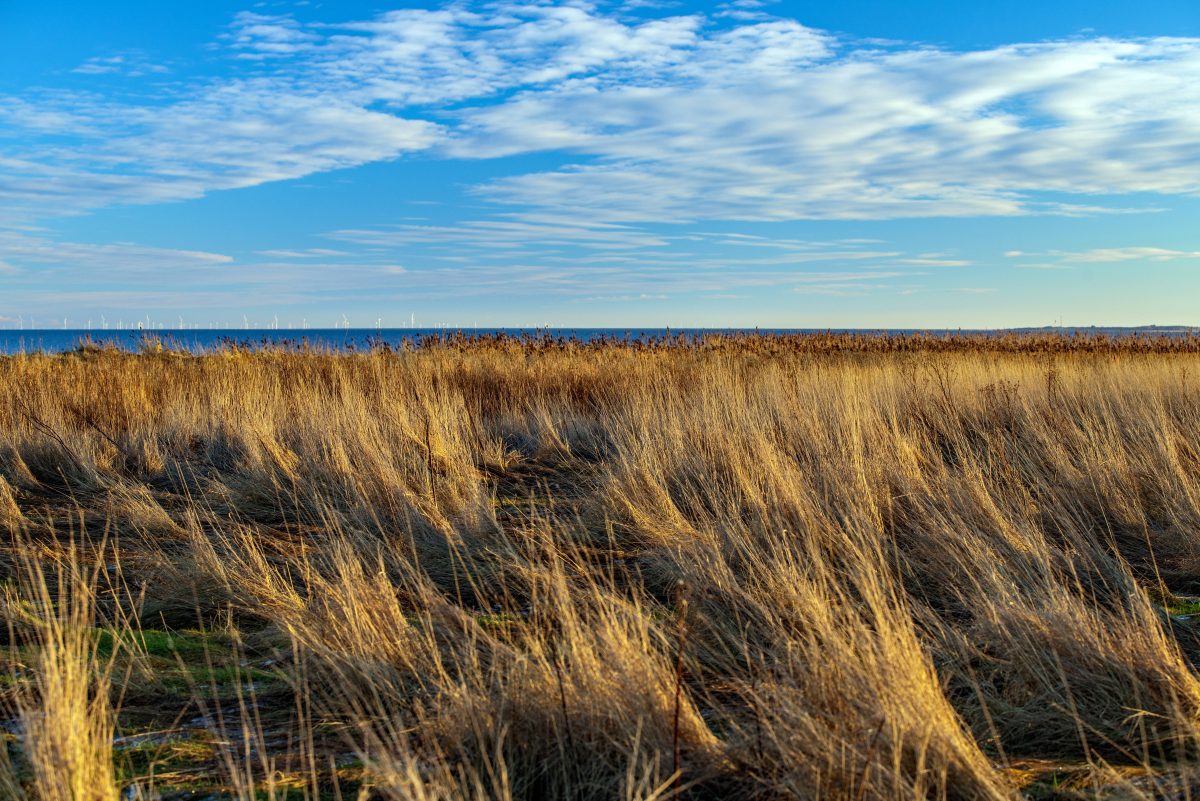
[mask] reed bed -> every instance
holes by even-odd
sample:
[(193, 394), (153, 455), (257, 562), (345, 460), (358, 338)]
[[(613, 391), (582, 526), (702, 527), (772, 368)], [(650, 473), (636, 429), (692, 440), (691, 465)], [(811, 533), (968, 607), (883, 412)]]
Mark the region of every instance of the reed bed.
[(1185, 337), (830, 335), (669, 337), (646, 341), (454, 336), (342, 354), (297, 346), (191, 354), (151, 345), (136, 353), (86, 346), (71, 354), (0, 356), (0, 511), (7, 633), (0, 707), (8, 744), (0, 763), (0, 795), (45, 800), (157, 797), (467, 799), (835, 799), (1190, 798), (1200, 757), (1200, 339)]

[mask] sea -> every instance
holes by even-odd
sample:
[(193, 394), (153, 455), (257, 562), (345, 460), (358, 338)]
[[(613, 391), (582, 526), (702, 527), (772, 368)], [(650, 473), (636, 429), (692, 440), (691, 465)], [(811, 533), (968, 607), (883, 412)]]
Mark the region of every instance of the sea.
[(201, 353), (235, 345), (249, 348), (303, 346), (336, 351), (362, 350), (382, 345), (397, 347), (407, 342), (415, 345), (430, 337), (457, 335), (476, 336), (503, 334), (511, 336), (548, 336), (589, 342), (600, 338), (631, 341), (654, 339), (669, 336), (699, 337), (716, 334), (753, 334), (776, 335), (825, 333), (868, 334), (903, 334), (926, 333), (931, 335), (1028, 333), (1101, 334), (1112, 336), (1184, 336), (1200, 334), (1200, 329), (1183, 326), (1147, 326), (1134, 328), (1090, 327), (1085, 328), (1053, 327), (1030, 329), (879, 329), (749, 328), (419, 328), (237, 329), (156, 329), (152, 330), (18, 329), (0, 329), (0, 355), (40, 352), (54, 353), (74, 350), (87, 343), (103, 346), (109, 345), (134, 352), (159, 342), (163, 347)]

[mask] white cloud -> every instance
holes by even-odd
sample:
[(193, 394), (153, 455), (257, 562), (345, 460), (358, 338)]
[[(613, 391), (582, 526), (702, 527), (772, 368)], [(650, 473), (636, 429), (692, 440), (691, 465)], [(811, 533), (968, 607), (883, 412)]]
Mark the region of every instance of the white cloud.
[(833, 285), (848, 292), (860, 286), (875, 289), (890, 287), (894, 279), (909, 277), (909, 273), (881, 270), (868, 270), (850, 273), (836, 270), (818, 271), (775, 269), (721, 269), (715, 266), (665, 265), (581, 265), (570, 262), (558, 265), (516, 264), (451, 267), (407, 272), (398, 286), (398, 297), (452, 297), (505, 295), (580, 298), (601, 296), (668, 295), (673, 297), (753, 288), (786, 290), (812, 287), (816, 291)]
[(59, 319), (65, 309), (86, 309), (72, 313), (97, 316), (106, 312), (111, 319), (167, 310), (191, 308), (238, 309), (249, 301), (260, 304), (265, 299), (282, 307), (395, 291), (408, 271), (394, 261), (317, 248), (299, 251), (300, 260), (242, 261), (222, 253), (154, 247), (133, 243), (86, 243), (65, 241), (37, 231), (0, 230), (0, 277), (4, 278), (0, 307), (10, 315), (18, 310)]
[(524, 150), (563, 149), (593, 158), (565, 168), (496, 180), (482, 189), (486, 197), (509, 203), (564, 208), (610, 220), (725, 218), (757, 220), (997, 215), (1049, 212), (1086, 215), (1103, 208), (1040, 200), (1040, 193), (1094, 194), (1140, 192), (1197, 193), (1200, 181), (1200, 40), (1070, 41), (961, 54), (924, 48), (859, 52), (776, 70), (743, 71), (741, 65), (781, 57), (774, 42), (751, 38), (725, 60), (689, 63), (689, 76), (604, 87), (578, 83), (519, 95), (508, 103), (467, 112), (474, 135), (454, 141), (456, 153), (513, 154)]
[(1045, 269), (1067, 269), (1073, 264), (1136, 262), (1152, 261), (1161, 262), (1180, 260), (1200, 260), (1200, 251), (1187, 251), (1157, 247), (1135, 246), (1131, 247), (1098, 248), (1081, 251), (1052, 250), (1045, 253), (1033, 253), (1016, 250), (1008, 251), (1003, 255), (1012, 258), (1029, 258), (1042, 259), (1037, 263), (1025, 263), (1017, 266)]
[(164, 74), (170, 71), (168, 67), (164, 65), (150, 62), (143, 54), (135, 52), (105, 56), (97, 56), (89, 58), (72, 70), (73, 73), (85, 75), (98, 75), (119, 74), (134, 78), (155, 74)]
[(81, 275), (119, 271), (127, 273), (143, 272), (153, 274), (160, 270), (226, 265), (234, 261), (229, 255), (202, 251), (161, 248), (129, 243), (92, 244), (61, 241), (50, 237), (14, 230), (0, 230), (0, 259), (11, 264), (25, 265), (34, 269), (46, 267), (72, 270)]
[(372, 229), (345, 229), (328, 235), (349, 246), (357, 246), (381, 259), (403, 253), (421, 265), (405, 274), (404, 291), (431, 296), (501, 295), (608, 299), (722, 293), (753, 288), (803, 291), (809, 294), (859, 294), (897, 288), (895, 282), (922, 273), (895, 268), (904, 261), (902, 252), (882, 249), (877, 241), (811, 241), (780, 239), (769, 243), (753, 234), (668, 229), (669, 233), (652, 231), (640, 226), (565, 219), (549, 214), (499, 220), (469, 221), (455, 225), (401, 225)]
[[(662, 233), (639, 226), (584, 221), (548, 215), (528, 215), (511, 219), (467, 221), (454, 225), (428, 225), (408, 224), (366, 229), (347, 229), (331, 232), (327, 237), (385, 257), (391, 254), (425, 253), (430, 261), (480, 264), (519, 263), (562, 269), (568, 266), (590, 269), (641, 267), (649, 271), (685, 269), (695, 273), (706, 270), (741, 272), (793, 267), (818, 263), (850, 264), (863, 262), (931, 266), (926, 259), (903, 259), (903, 252), (863, 246), (877, 242), (830, 242), (783, 239), (768, 242), (749, 234), (696, 232), (686, 229)], [(932, 266), (945, 266), (940, 260)]]
[(969, 266), (974, 262), (964, 259), (955, 259), (923, 256), (919, 257), (897, 259), (894, 263), (916, 266), (941, 267), (962, 267)]
[[(708, 238), (703, 233), (663, 236), (632, 226), (585, 224), (547, 218), (533, 221), (485, 221), (459, 227), (415, 226), (339, 231), (342, 249), (313, 247), (261, 251), (250, 261), (212, 252), (154, 247), (131, 243), (85, 243), (64, 241), (42, 231), (0, 230), (0, 274), (8, 264), (3, 303), (9, 313), (18, 308), (53, 317), (69, 307), (94, 317), (104, 311), (111, 319), (182, 309), (239, 309), (251, 298), (284, 307), (294, 304), (317, 304), (324, 309), (340, 305), (408, 303), (418, 299), (459, 299), (470, 296), (555, 298), (568, 303), (590, 298), (648, 298), (722, 294), (758, 290), (847, 295), (903, 290), (902, 282), (922, 273), (888, 267), (900, 253), (878, 249), (874, 243), (789, 242), (789, 247), (771, 250), (718, 244), (694, 253), (686, 247), (687, 240)], [(436, 253), (454, 254), (442, 261)]]
[(531, 245), (540, 248), (565, 245), (608, 250), (632, 248), (662, 247), (668, 244), (668, 240), (641, 229), (628, 226), (573, 220), (545, 215), (526, 219), (513, 219), (466, 221), (450, 226), (405, 224), (373, 229), (348, 229), (332, 232), (329, 236), (336, 240), (365, 245), (393, 247), (415, 244), (449, 245), (455, 248), (502, 249), (523, 248)]
[(1065, 261), (1085, 263), (1103, 263), (1133, 261), (1169, 261), (1183, 259), (1200, 259), (1200, 251), (1183, 251), (1154, 247), (1123, 247), (1119, 248), (1101, 248), (1078, 252), (1054, 252), (1054, 255), (1062, 257)]
[(253, 12), (243, 11), (235, 16), (231, 32), (226, 38), (243, 58), (260, 59), (295, 55), (313, 45), (320, 37), (306, 30), (297, 22), (288, 16), (258, 14)]
[(0, 208), (9, 207), (17, 220), (30, 218), (25, 212), (65, 213), (121, 203), (151, 203), (198, 197), (209, 191), (251, 186), (389, 158), (431, 145), (438, 127), (427, 121), (403, 119), (332, 98), (280, 92), (272, 82), (255, 79), (215, 87), (165, 107), (76, 106), (71, 113), (88, 117), (82, 127), (91, 143), (75, 151), (59, 146), (13, 146), (18, 158), (0, 159)]
[(654, 294), (654, 295), (642, 293), (637, 295), (627, 294), (623, 295), (591, 296), (579, 299), (574, 302), (587, 303), (618, 303), (639, 302), (667, 300), (670, 296), (663, 294)]
[(348, 255), (345, 251), (327, 248), (308, 248), (304, 249), (278, 249), (258, 251), (258, 255), (280, 259), (300, 259), (334, 257)]
[[(111, 298), (127, 295), (131, 298), (152, 291), (164, 296), (174, 292), (182, 299), (205, 293), (212, 287), (243, 285), (248, 277), (229, 255), (205, 251), (156, 247), (127, 242), (95, 243), (65, 241), (40, 232), (0, 230), (0, 308), (11, 314), (21, 310), (40, 314), (59, 315), (77, 303), (96, 304), (113, 303)], [(243, 286), (241, 290), (225, 291), (226, 301), (236, 302), (246, 294)], [(121, 304), (129, 310), (131, 300)]]
[[(302, 23), (291, 17), (240, 13), (217, 48), (231, 57), (224, 76), (159, 86), (144, 102), (48, 91), (0, 99), (0, 116), (16, 127), (0, 143), (0, 214), (15, 221), (115, 204), (167, 201), (384, 160), (422, 149), (440, 157), (473, 159), (554, 151), (564, 165), (495, 179), (475, 189), (486, 200), (538, 212), (607, 223), (718, 220), (860, 219), (1048, 213), (1089, 214), (1107, 210), (1095, 195), (1200, 193), (1200, 40), (1086, 38), (959, 52), (913, 44), (879, 45), (842, 40), (787, 18), (733, 20), (694, 14), (648, 19), (587, 4), (502, 3), (391, 11), (368, 20), (333, 24)], [(92, 58), (79, 69), (93, 75), (127, 67), (131, 55)], [(734, 4), (724, 10), (758, 14), (757, 4)]]

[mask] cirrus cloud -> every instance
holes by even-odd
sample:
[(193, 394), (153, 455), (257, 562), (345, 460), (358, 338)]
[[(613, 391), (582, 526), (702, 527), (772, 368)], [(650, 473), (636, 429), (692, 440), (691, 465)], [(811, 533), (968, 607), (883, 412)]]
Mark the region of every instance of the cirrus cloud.
[(1153, 247), (1122, 247), (1120, 248), (1101, 248), (1078, 252), (1055, 253), (1067, 261), (1086, 263), (1105, 263), (1144, 260), (1155, 261), (1170, 261), (1182, 259), (1200, 259), (1200, 251), (1184, 251)]
[[(1200, 195), (1200, 39), (1087, 37), (966, 50), (841, 38), (751, 3), (732, 4), (709, 15), (571, 3), (501, 2), (399, 10), (334, 24), (252, 13), (238, 14), (210, 50), (215, 68), (201, 75), (172, 59), (169, 82), (151, 66), (150, 54), (99, 54), (81, 63), (69, 88), (35, 88), (0, 97), (0, 273), (10, 303), (51, 302), (67, 278), (79, 302), (125, 297), (169, 304), (165, 288), (144, 289), (150, 276), (216, 304), (253, 296), (300, 303), (493, 294), (617, 299), (788, 292), (839, 295), (992, 291), (982, 283), (948, 288), (984, 261), (979, 253), (941, 252), (942, 243), (899, 247), (865, 240), (812, 241), (761, 223), (1051, 214), (1079, 216), (1126, 211), (1121, 195), (1157, 197)], [(320, 239), (262, 242), (252, 258), (124, 243), (80, 244), (18, 227), (109, 206), (170, 202), (417, 155), (424, 161), (494, 162), (466, 181), (470, 213), (443, 204), (435, 220), (339, 222)], [(1197, 259), (1200, 251), (1146, 246), (1096, 248), (1063, 240), (1061, 251), (1014, 255), (1039, 268)], [(217, 277), (221, 292), (203, 289)]]
[[(121, 203), (152, 203), (360, 165), (422, 150), (441, 158), (478, 159), (546, 152), (557, 153), (562, 166), (500, 177), (475, 187), (478, 195), (502, 205), (609, 221), (854, 219), (1098, 212), (1106, 205), (1061, 198), (1132, 193), (1195, 194), (1200, 191), (1200, 40), (1083, 38), (962, 52), (917, 45), (846, 42), (790, 19), (610, 14), (590, 5), (498, 4), (390, 11), (371, 19), (328, 25), (249, 13), (238, 15), (219, 45), (231, 58), (231, 68), (213, 77), (164, 85), (138, 102), (88, 94), (35, 92), (0, 99), (0, 115), (15, 127), (0, 145), (0, 212), (21, 219)], [(114, 57), (96, 57), (83, 72), (107, 71)]]

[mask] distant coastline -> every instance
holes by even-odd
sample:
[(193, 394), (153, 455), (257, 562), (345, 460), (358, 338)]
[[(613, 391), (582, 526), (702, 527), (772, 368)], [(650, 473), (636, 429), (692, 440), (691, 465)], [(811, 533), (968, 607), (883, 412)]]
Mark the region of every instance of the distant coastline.
[(1063, 326), (1024, 327), (1000, 329), (995, 330), (1017, 333), (1031, 333), (1035, 332), (1048, 333), (1058, 332), (1069, 333), (1086, 333), (1091, 332), (1111, 334), (1132, 333), (1144, 333), (1177, 334), (1200, 333), (1200, 326), (1151, 324), (1136, 326)]

